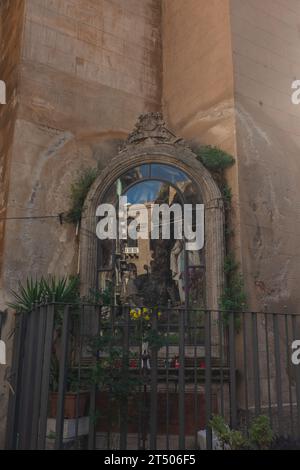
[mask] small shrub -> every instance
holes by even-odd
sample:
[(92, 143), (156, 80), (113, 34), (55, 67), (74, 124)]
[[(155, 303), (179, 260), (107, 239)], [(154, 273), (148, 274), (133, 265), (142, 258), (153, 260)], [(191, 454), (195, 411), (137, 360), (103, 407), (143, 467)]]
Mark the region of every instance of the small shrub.
[(224, 260), (224, 271), (226, 275), (231, 274), (237, 270), (238, 268), (238, 264), (235, 259), (233, 255), (227, 255)]
[(221, 444), (221, 445), (224, 450), (226, 446), (230, 446), (230, 429), (228, 425), (227, 425), (222, 417), (218, 415), (216, 415), (210, 420), (209, 425), (213, 431), (216, 435)]
[(249, 445), (247, 440), (240, 431), (235, 430), (231, 430), (230, 448), (233, 450), (242, 450), (247, 449)]
[[(226, 284), (223, 290), (219, 303), (220, 308), (223, 312), (223, 318), (225, 321), (225, 325), (228, 321), (228, 314), (225, 312), (234, 312), (236, 313), (241, 312), (246, 309), (247, 297), (244, 288), (244, 282), (242, 276), (238, 271), (239, 266), (235, 259), (233, 255), (229, 255), (225, 257), (224, 264), (224, 271), (226, 278)], [(235, 325), (238, 330), (240, 327), (240, 319), (239, 315), (235, 315)]]
[(244, 291), (244, 284), (243, 279), (240, 273), (235, 273), (228, 281), (228, 283), (224, 290), (220, 300), (220, 307), (222, 311), (240, 312), (244, 310), (246, 306), (246, 295)]
[(262, 450), (267, 449), (271, 446), (274, 436), (273, 432), (271, 428), (270, 421), (268, 417), (264, 415), (261, 415), (255, 418), (254, 418), (251, 424), (249, 431), (249, 439), (252, 446)]
[(229, 187), (227, 183), (224, 183), (222, 186), (221, 190), (222, 192), (223, 200), (225, 204), (225, 209), (227, 209), (227, 211), (230, 207), (232, 199), (232, 191), (230, 187)]
[[(274, 435), (270, 425), (269, 417), (261, 415), (253, 419), (249, 429), (249, 438), (245, 437), (240, 430), (231, 430), (222, 416), (214, 415), (209, 424), (219, 440), (223, 448), (233, 450), (251, 449), (253, 450), (258, 449), (260, 450), (273, 448), (272, 444), (274, 441)], [(279, 440), (277, 445), (282, 445)]]
[(238, 450), (247, 448), (248, 443), (247, 440), (240, 431), (236, 430), (231, 430), (224, 420), (224, 418), (218, 415), (214, 415), (209, 424), (219, 440), (223, 449), (223, 450), (227, 448), (233, 450)]
[(84, 203), (88, 193), (92, 185), (96, 179), (98, 175), (98, 168), (88, 168), (83, 171), (79, 176), (77, 180), (71, 185), (71, 193), (70, 197), (71, 201), (71, 207), (66, 217), (67, 221), (76, 224), (81, 220)]
[(223, 171), (234, 164), (235, 160), (231, 155), (224, 151), (216, 147), (208, 145), (207, 146), (203, 146), (199, 148), (196, 152), (198, 158), (205, 167), (211, 171), (219, 173)]

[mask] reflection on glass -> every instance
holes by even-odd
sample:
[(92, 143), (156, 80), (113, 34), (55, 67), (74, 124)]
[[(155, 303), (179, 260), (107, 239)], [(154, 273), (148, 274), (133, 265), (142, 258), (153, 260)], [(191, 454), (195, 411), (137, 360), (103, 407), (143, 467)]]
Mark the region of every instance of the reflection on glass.
[(133, 168), (118, 178), (116, 182), (110, 187), (106, 194), (104, 198), (104, 203), (110, 203), (115, 204), (118, 196), (122, 195), (126, 189), (128, 187), (138, 181), (142, 179), (150, 177), (150, 165), (142, 165)]
[[(148, 239), (138, 239), (134, 250), (132, 250), (131, 243), (127, 242), (123, 249), (126, 256), (128, 268), (123, 277), (124, 281), (122, 299), (131, 299), (131, 303), (151, 306), (155, 302), (165, 305), (169, 303), (176, 305), (182, 304), (185, 298), (184, 285), (184, 249), (182, 240), (174, 240), (174, 214), (171, 212), (168, 224), (170, 235), (167, 239), (161, 239), (164, 221), (159, 221), (160, 240), (152, 239), (150, 232)], [(147, 180), (136, 184), (123, 194), (127, 196), (129, 205), (144, 204), (148, 212), (148, 231), (151, 232), (151, 210), (154, 204), (165, 204), (170, 205), (181, 202), (176, 189), (168, 183), (155, 180)], [(179, 246), (179, 250), (173, 250), (174, 245)]]
[(110, 291), (112, 286), (112, 271), (101, 271), (99, 272), (98, 273), (98, 288), (100, 292)]
[(159, 178), (167, 181), (171, 183), (175, 184), (179, 182), (183, 182), (188, 181), (189, 178), (187, 176), (184, 172), (172, 166), (161, 164), (152, 164), (151, 167), (151, 178)]
[(121, 183), (122, 191), (123, 192), (125, 191), (127, 187), (140, 180), (145, 178), (149, 178), (150, 174), (150, 165), (142, 165), (131, 169), (119, 178), (119, 182)]
[(157, 201), (160, 195), (163, 191), (164, 184), (159, 181), (145, 181), (135, 185), (128, 190), (123, 196), (127, 196), (128, 203), (133, 204), (144, 204)]
[(114, 241), (109, 239), (105, 239), (107, 240), (98, 240), (98, 268), (101, 269), (111, 269), (112, 267), (112, 256), (114, 244)]
[(190, 181), (189, 181), (182, 183), (178, 183), (177, 186), (179, 188), (183, 195), (184, 201), (186, 204), (197, 204), (201, 203), (201, 199), (199, 193), (195, 184)]
[[(191, 307), (204, 308), (204, 274), (203, 251), (185, 252), (185, 241), (175, 239), (174, 232), (175, 221), (172, 211), (168, 225), (170, 232), (168, 239), (151, 239), (151, 233), (147, 239), (127, 240), (99, 241), (98, 256), (98, 268), (99, 272), (98, 281), (100, 290), (106, 289), (111, 283), (115, 292), (119, 292), (121, 302), (134, 306), (145, 306), (164, 305), (179, 306), (188, 303)], [(148, 212), (148, 223), (147, 230), (151, 232), (151, 211), (154, 204), (194, 204), (201, 203), (201, 198), (197, 186), (184, 172), (172, 166), (154, 163), (139, 166), (131, 169), (120, 177), (109, 189), (103, 202), (116, 205), (118, 195), (126, 196), (129, 208), (137, 204), (144, 204)], [(117, 252), (121, 262), (112, 267), (113, 253)], [(165, 221), (159, 219), (159, 232), (161, 236)], [(132, 221), (134, 216), (130, 215), (127, 220), (128, 226)], [(193, 217), (193, 229), (195, 229), (195, 217)], [(182, 223), (183, 212), (179, 216)], [(147, 225), (147, 218), (142, 223)]]

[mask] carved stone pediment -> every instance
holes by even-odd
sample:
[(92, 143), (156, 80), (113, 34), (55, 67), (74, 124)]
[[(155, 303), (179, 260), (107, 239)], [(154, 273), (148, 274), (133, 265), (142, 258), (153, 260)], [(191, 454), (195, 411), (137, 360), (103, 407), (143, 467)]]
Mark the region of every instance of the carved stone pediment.
[(139, 117), (136, 125), (133, 131), (129, 135), (124, 145), (123, 149), (125, 149), (132, 145), (145, 144), (168, 143), (173, 144), (178, 143), (182, 144), (184, 143), (183, 139), (179, 138), (167, 128), (164, 120), (161, 113), (157, 112), (149, 112), (151, 113), (141, 114)]

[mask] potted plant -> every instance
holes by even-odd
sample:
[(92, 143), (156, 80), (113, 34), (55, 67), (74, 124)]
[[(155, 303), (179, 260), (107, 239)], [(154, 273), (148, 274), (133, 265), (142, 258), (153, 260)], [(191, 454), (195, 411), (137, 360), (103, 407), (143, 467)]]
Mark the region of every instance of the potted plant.
[[(90, 394), (86, 386), (87, 385), (85, 379), (81, 379), (79, 384), (78, 378), (73, 374), (69, 374), (67, 381), (67, 389), (64, 395), (64, 419), (75, 419), (88, 416), (89, 408), (89, 398)], [(57, 361), (55, 357), (51, 366), (50, 384), (49, 407), (48, 418), (56, 418), (57, 413), (58, 395), (58, 375), (59, 369)]]
[[(48, 300), (55, 303), (55, 311), (51, 363), (50, 369), (49, 398), (49, 417), (55, 418), (57, 413), (59, 370), (59, 357), (60, 343), (64, 309), (64, 304), (69, 303), (73, 305), (72, 312), (72, 319), (76, 320), (77, 311), (76, 307), (79, 301), (79, 281), (78, 276), (72, 277), (56, 278), (52, 276), (46, 278), (42, 277), (39, 279), (28, 278), (24, 284), (19, 281), (18, 290), (12, 291), (13, 301), (7, 305), (12, 308), (19, 314), (21, 313), (29, 315), (34, 305), (40, 305), (44, 303)], [(87, 415), (87, 409), (89, 393), (86, 389), (83, 389), (83, 382), (81, 379), (80, 386), (74, 372), (68, 375), (67, 384), (67, 388), (64, 399), (64, 417), (70, 419)], [(71, 335), (71, 347), (74, 338)]]

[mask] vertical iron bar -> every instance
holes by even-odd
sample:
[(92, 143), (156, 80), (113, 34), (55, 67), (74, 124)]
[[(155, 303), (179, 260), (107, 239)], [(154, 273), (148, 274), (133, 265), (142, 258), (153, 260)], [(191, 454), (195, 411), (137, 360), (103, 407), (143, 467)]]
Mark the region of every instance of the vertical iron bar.
[(206, 420), (206, 447), (208, 450), (212, 449), (212, 431), (209, 423), (211, 419), (212, 411), (212, 401), (211, 376), (211, 311), (205, 311), (205, 402), (206, 414), (205, 412)]
[(235, 325), (234, 312), (229, 312), (229, 357), (230, 379), (230, 406), (231, 426), (234, 430), (237, 426), (237, 407), (236, 384), (236, 368), (235, 345)]
[(243, 339), (243, 355), (244, 377), (244, 388), (245, 396), (244, 394), (245, 402), (245, 414), (246, 428), (248, 431), (249, 427), (249, 407), (248, 386), (248, 371), (247, 350), (247, 330), (246, 313), (243, 313), (242, 316)]
[(199, 414), (198, 407), (198, 368), (199, 366), (198, 361), (199, 359), (197, 355), (198, 350), (197, 345), (197, 341), (198, 327), (199, 329), (198, 322), (198, 311), (192, 313), (194, 313), (193, 331), (194, 330), (193, 334), (194, 352), (194, 378), (194, 415), (195, 441), (194, 440), (195, 450), (197, 447), (197, 442), (198, 438), (197, 433), (199, 428), (198, 427), (198, 412)]
[(278, 425), (278, 429), (280, 436), (283, 429), (282, 417), (283, 418), (282, 394), (282, 386), (281, 365), (280, 350), (279, 335), (278, 314), (273, 314), (274, 339), (275, 356), (276, 376), (276, 389), (277, 403)]
[(89, 450), (93, 450), (95, 449), (96, 441), (96, 433), (95, 429), (96, 425), (95, 423), (96, 417), (95, 418), (96, 408), (96, 394), (97, 388), (96, 384), (92, 384), (91, 386), (90, 393), (90, 398), (89, 419), (89, 425), (88, 444), (88, 448)]
[(37, 315), (38, 311), (36, 305), (33, 310), (28, 314), (29, 316), (28, 335), (26, 339), (24, 363), (24, 387), (22, 391), (23, 396), (22, 407), (22, 412), (20, 428), (20, 441), (19, 439), (20, 449), (25, 450), (30, 448), (30, 443), (32, 420), (33, 407), (32, 392), (32, 386), (36, 365), (37, 331)]
[(170, 445), (169, 438), (169, 416), (170, 412), (169, 399), (169, 370), (170, 366), (169, 355), (169, 346), (170, 324), (170, 310), (168, 307), (167, 314), (167, 334), (166, 355), (166, 450), (169, 450)]
[[(113, 412), (114, 412), (112, 404), (112, 397), (109, 391), (109, 387), (107, 387), (108, 405), (108, 425), (106, 435), (107, 435), (106, 440), (106, 447), (108, 451), (111, 448), (112, 436), (114, 430), (113, 427)], [(119, 318), (118, 306), (112, 306), (112, 314), (113, 320), (110, 326), (105, 325), (105, 320), (102, 325), (104, 335), (105, 331), (109, 330), (110, 334), (109, 345), (109, 355), (113, 347), (113, 337), (116, 329), (117, 331), (119, 326), (121, 321), (121, 326), (125, 326), (122, 324), (123, 320), (123, 316), (121, 316), (121, 320), (117, 321), (117, 328), (115, 328), (115, 321), (117, 314)], [(99, 391), (105, 396), (106, 390), (105, 384), (102, 384), (102, 390)], [(120, 404), (119, 408), (118, 412), (120, 412)], [(120, 428), (119, 431), (120, 434)]]
[[(150, 450), (156, 450), (157, 440), (157, 411), (158, 389), (158, 380), (157, 376), (158, 358), (158, 353), (157, 346), (155, 345), (151, 349), (151, 381), (150, 404)], [(157, 334), (157, 313), (155, 310), (152, 317), (152, 326), (154, 334)]]
[(258, 343), (257, 320), (257, 314), (252, 311), (251, 317), (252, 315), (252, 342), (253, 364), (253, 377), (254, 391), (255, 413), (257, 417), (261, 412), (261, 408), (260, 385), (260, 375), (259, 358)]
[(12, 363), (12, 366), (10, 378), (10, 387), (8, 411), (6, 438), (6, 443), (5, 448), (8, 450), (16, 449), (17, 443), (17, 435), (18, 429), (17, 425), (18, 421), (20, 398), (22, 373), (23, 366), (22, 361), (23, 350), (25, 343), (25, 326), (26, 328), (25, 313), (19, 313), (16, 318), (14, 339)]
[[(124, 324), (123, 332), (123, 357), (122, 359), (123, 377), (128, 380), (130, 371), (129, 370), (129, 313), (126, 305), (123, 309), (123, 326)], [(127, 397), (123, 397), (121, 402), (120, 409), (121, 420), (120, 439), (120, 450), (126, 450), (127, 446), (128, 422), (128, 401)]]
[(179, 449), (184, 451), (185, 447), (185, 318), (187, 315), (187, 308), (180, 310), (179, 315), (179, 358), (178, 381), (178, 386), (179, 388), (178, 393), (179, 431)]
[[(83, 322), (85, 306), (86, 305), (82, 304), (81, 309), (81, 314), (79, 314), (79, 332), (78, 349), (78, 360), (77, 379), (76, 402), (75, 408), (76, 410), (75, 434), (75, 445), (77, 450), (79, 447), (78, 437), (79, 431), (79, 418), (80, 420), (79, 411), (79, 407), (81, 387), (81, 361), (83, 342), (83, 334), (84, 336), (83, 327)], [(96, 314), (95, 307), (92, 314), (94, 319)]]
[(223, 341), (223, 323), (222, 312), (218, 311), (219, 335), (219, 355), (220, 365), (219, 363), (220, 371), (220, 395), (221, 415), (224, 419), (224, 375), (223, 364), (224, 360)]
[(32, 399), (34, 408), (33, 407), (31, 436), (30, 449), (35, 450), (37, 446), (38, 435), (40, 414), (41, 387), (43, 364), (43, 357), (45, 337), (46, 318), (45, 305), (39, 306), (37, 322), (38, 322), (37, 346), (36, 359), (36, 365), (35, 376), (33, 384), (33, 395)]
[(26, 312), (26, 318), (24, 334), (22, 351), (20, 361), (21, 365), (22, 365), (20, 381), (20, 392), (18, 402), (18, 409), (19, 411), (18, 416), (18, 420), (16, 425), (17, 431), (17, 439), (16, 446), (17, 450), (22, 449), (22, 436), (24, 433), (24, 410), (26, 406), (26, 401), (25, 403), (26, 395), (25, 391), (26, 387), (27, 374), (26, 374), (28, 358), (29, 338), (29, 334), (31, 322), (30, 321), (31, 319), (30, 312)]
[(59, 370), (58, 400), (57, 408), (56, 425), (56, 433), (55, 446), (56, 450), (61, 449), (63, 444), (64, 413), (64, 399), (66, 387), (67, 377), (68, 363), (67, 365), (68, 357), (68, 350), (69, 328), (69, 305), (64, 307), (63, 320), (61, 340), (61, 352)]
[(268, 398), (268, 404), (269, 416), (271, 427), (273, 426), (272, 402), (271, 390), (271, 386), (270, 365), (270, 357), (269, 348), (268, 327), (268, 315), (269, 314), (265, 313), (265, 332), (266, 350), (266, 354), (267, 364), (266, 362), (267, 368), (267, 378)]
[(143, 449), (144, 445), (142, 444), (143, 434), (145, 432), (143, 424), (144, 420), (143, 394), (143, 389), (144, 385), (143, 382), (144, 378), (143, 373), (143, 364), (142, 353), (143, 355), (142, 346), (143, 337), (142, 328), (142, 324), (143, 323), (139, 322), (137, 328), (138, 332), (137, 336), (138, 346), (138, 363), (137, 365), (139, 377), (138, 410), (138, 450)]
[(38, 441), (38, 450), (44, 450), (45, 446), (46, 431), (47, 425), (48, 400), (49, 394), (49, 383), (50, 377), (51, 359), (53, 336), (54, 319), (55, 309), (54, 303), (50, 303), (52, 304), (47, 305), (46, 318), (46, 328), (44, 348), (43, 365), (42, 381), (41, 390), (41, 398), (40, 421)]
[[(88, 450), (94, 450), (96, 446), (96, 403), (97, 387), (96, 383), (92, 383), (90, 390), (90, 395), (89, 418), (89, 423), (88, 446)], [(100, 334), (101, 319), (101, 315), (102, 311), (100, 306), (96, 309), (98, 310), (97, 317), (96, 334), (96, 338), (98, 338)], [(98, 356), (98, 352), (95, 352), (95, 367), (97, 367)], [(84, 330), (84, 326), (83, 322), (85, 317), (80, 319), (83, 325), (83, 332)]]
[[(290, 415), (291, 431), (291, 435), (294, 436), (294, 423), (293, 402), (293, 396), (292, 392), (291, 379), (289, 371), (289, 366), (288, 368), (287, 374), (288, 376), (289, 398), (290, 406)], [(285, 331), (286, 341), (285, 339), (286, 345), (286, 356), (287, 364), (289, 364), (290, 358), (289, 343), (289, 335), (288, 318), (289, 318), (287, 314), (284, 315), (285, 321)]]

